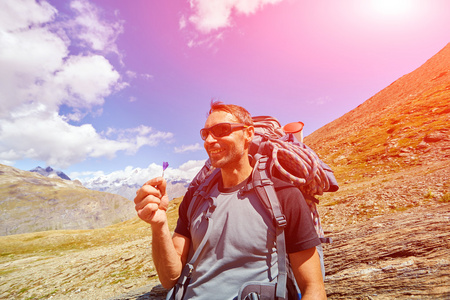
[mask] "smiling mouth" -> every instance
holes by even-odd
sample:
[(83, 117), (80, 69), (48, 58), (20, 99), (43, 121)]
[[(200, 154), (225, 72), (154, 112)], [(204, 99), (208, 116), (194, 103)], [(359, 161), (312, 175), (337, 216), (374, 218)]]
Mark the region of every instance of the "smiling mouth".
[(218, 149), (216, 150), (210, 150), (210, 154), (217, 154), (223, 151), (224, 150)]

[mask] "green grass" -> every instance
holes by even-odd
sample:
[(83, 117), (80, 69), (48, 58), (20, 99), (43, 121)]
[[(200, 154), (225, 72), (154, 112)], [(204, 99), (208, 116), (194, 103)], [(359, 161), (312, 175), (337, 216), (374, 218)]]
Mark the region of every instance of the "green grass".
[[(103, 247), (104, 245), (119, 244), (128, 241), (132, 241), (138, 238), (143, 238), (147, 237), (151, 234), (150, 225), (142, 221), (137, 217), (130, 220), (110, 226), (104, 228), (88, 230), (58, 230), (21, 234), (0, 237), (0, 257), (7, 258), (15, 255), (34, 254), (53, 254), (68, 251), (76, 251), (96, 247)], [(169, 207), (168, 215), (169, 219), (169, 227), (173, 230), (176, 224), (178, 213), (176, 206), (181, 202), (181, 198), (171, 200)]]
[(26, 292), (30, 289), (28, 288), (21, 288), (23, 289), (19, 290), (18, 294), (21, 294)]

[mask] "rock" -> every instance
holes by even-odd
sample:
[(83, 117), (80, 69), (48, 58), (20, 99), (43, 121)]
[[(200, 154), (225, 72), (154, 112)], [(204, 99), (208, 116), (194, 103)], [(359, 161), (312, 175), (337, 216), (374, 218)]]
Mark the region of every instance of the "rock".
[(164, 300), (165, 299), (168, 291), (161, 286), (163, 285), (148, 285), (135, 290), (131, 291), (128, 293), (108, 299), (109, 300)]
[(429, 147), (429, 144), (423, 140), (422, 140), (417, 147), (419, 149), (425, 149)]
[(427, 143), (432, 143), (441, 141), (448, 140), (450, 139), (449, 136), (448, 131), (435, 131), (437, 132), (433, 132), (426, 135), (423, 141)]
[(128, 261), (136, 257), (137, 256), (133, 253), (127, 253), (121, 256), (122, 260), (127, 261)]
[(367, 299), (371, 297), (378, 299), (377, 295), (387, 299), (450, 299), (450, 203), (432, 207), (412, 209), (408, 212), (387, 215), (368, 221), (363, 225), (350, 226), (329, 236), (333, 238), (333, 243), (324, 247), (326, 274), (325, 283), (328, 299)]

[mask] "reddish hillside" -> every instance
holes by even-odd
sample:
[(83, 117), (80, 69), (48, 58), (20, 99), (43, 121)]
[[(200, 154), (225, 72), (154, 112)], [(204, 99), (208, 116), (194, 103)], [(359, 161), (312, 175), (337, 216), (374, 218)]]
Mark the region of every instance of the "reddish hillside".
[(427, 160), (449, 159), (450, 143), (449, 139), (450, 101), (450, 44), (449, 44), (416, 70), (402, 77), (348, 113), (312, 133), (305, 138), (305, 143), (312, 147), (325, 161), (333, 166), (338, 176), (342, 178), (340, 173), (345, 172), (351, 177), (367, 172), (367, 164), (378, 165), (377, 173), (390, 172), (392, 168), (418, 165)]

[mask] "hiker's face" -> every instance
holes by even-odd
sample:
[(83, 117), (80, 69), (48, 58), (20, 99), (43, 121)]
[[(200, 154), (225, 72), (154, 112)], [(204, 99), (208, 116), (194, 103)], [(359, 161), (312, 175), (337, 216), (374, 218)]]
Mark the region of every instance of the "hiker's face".
[[(219, 168), (239, 168), (243, 159), (248, 160), (247, 154), (248, 134), (247, 130), (244, 129), (231, 132), (228, 136), (220, 137), (216, 137), (209, 133), (208, 137), (205, 139), (204, 146), (213, 166)], [(232, 114), (222, 111), (214, 111), (209, 116), (205, 124), (205, 129), (220, 123), (240, 123)]]

